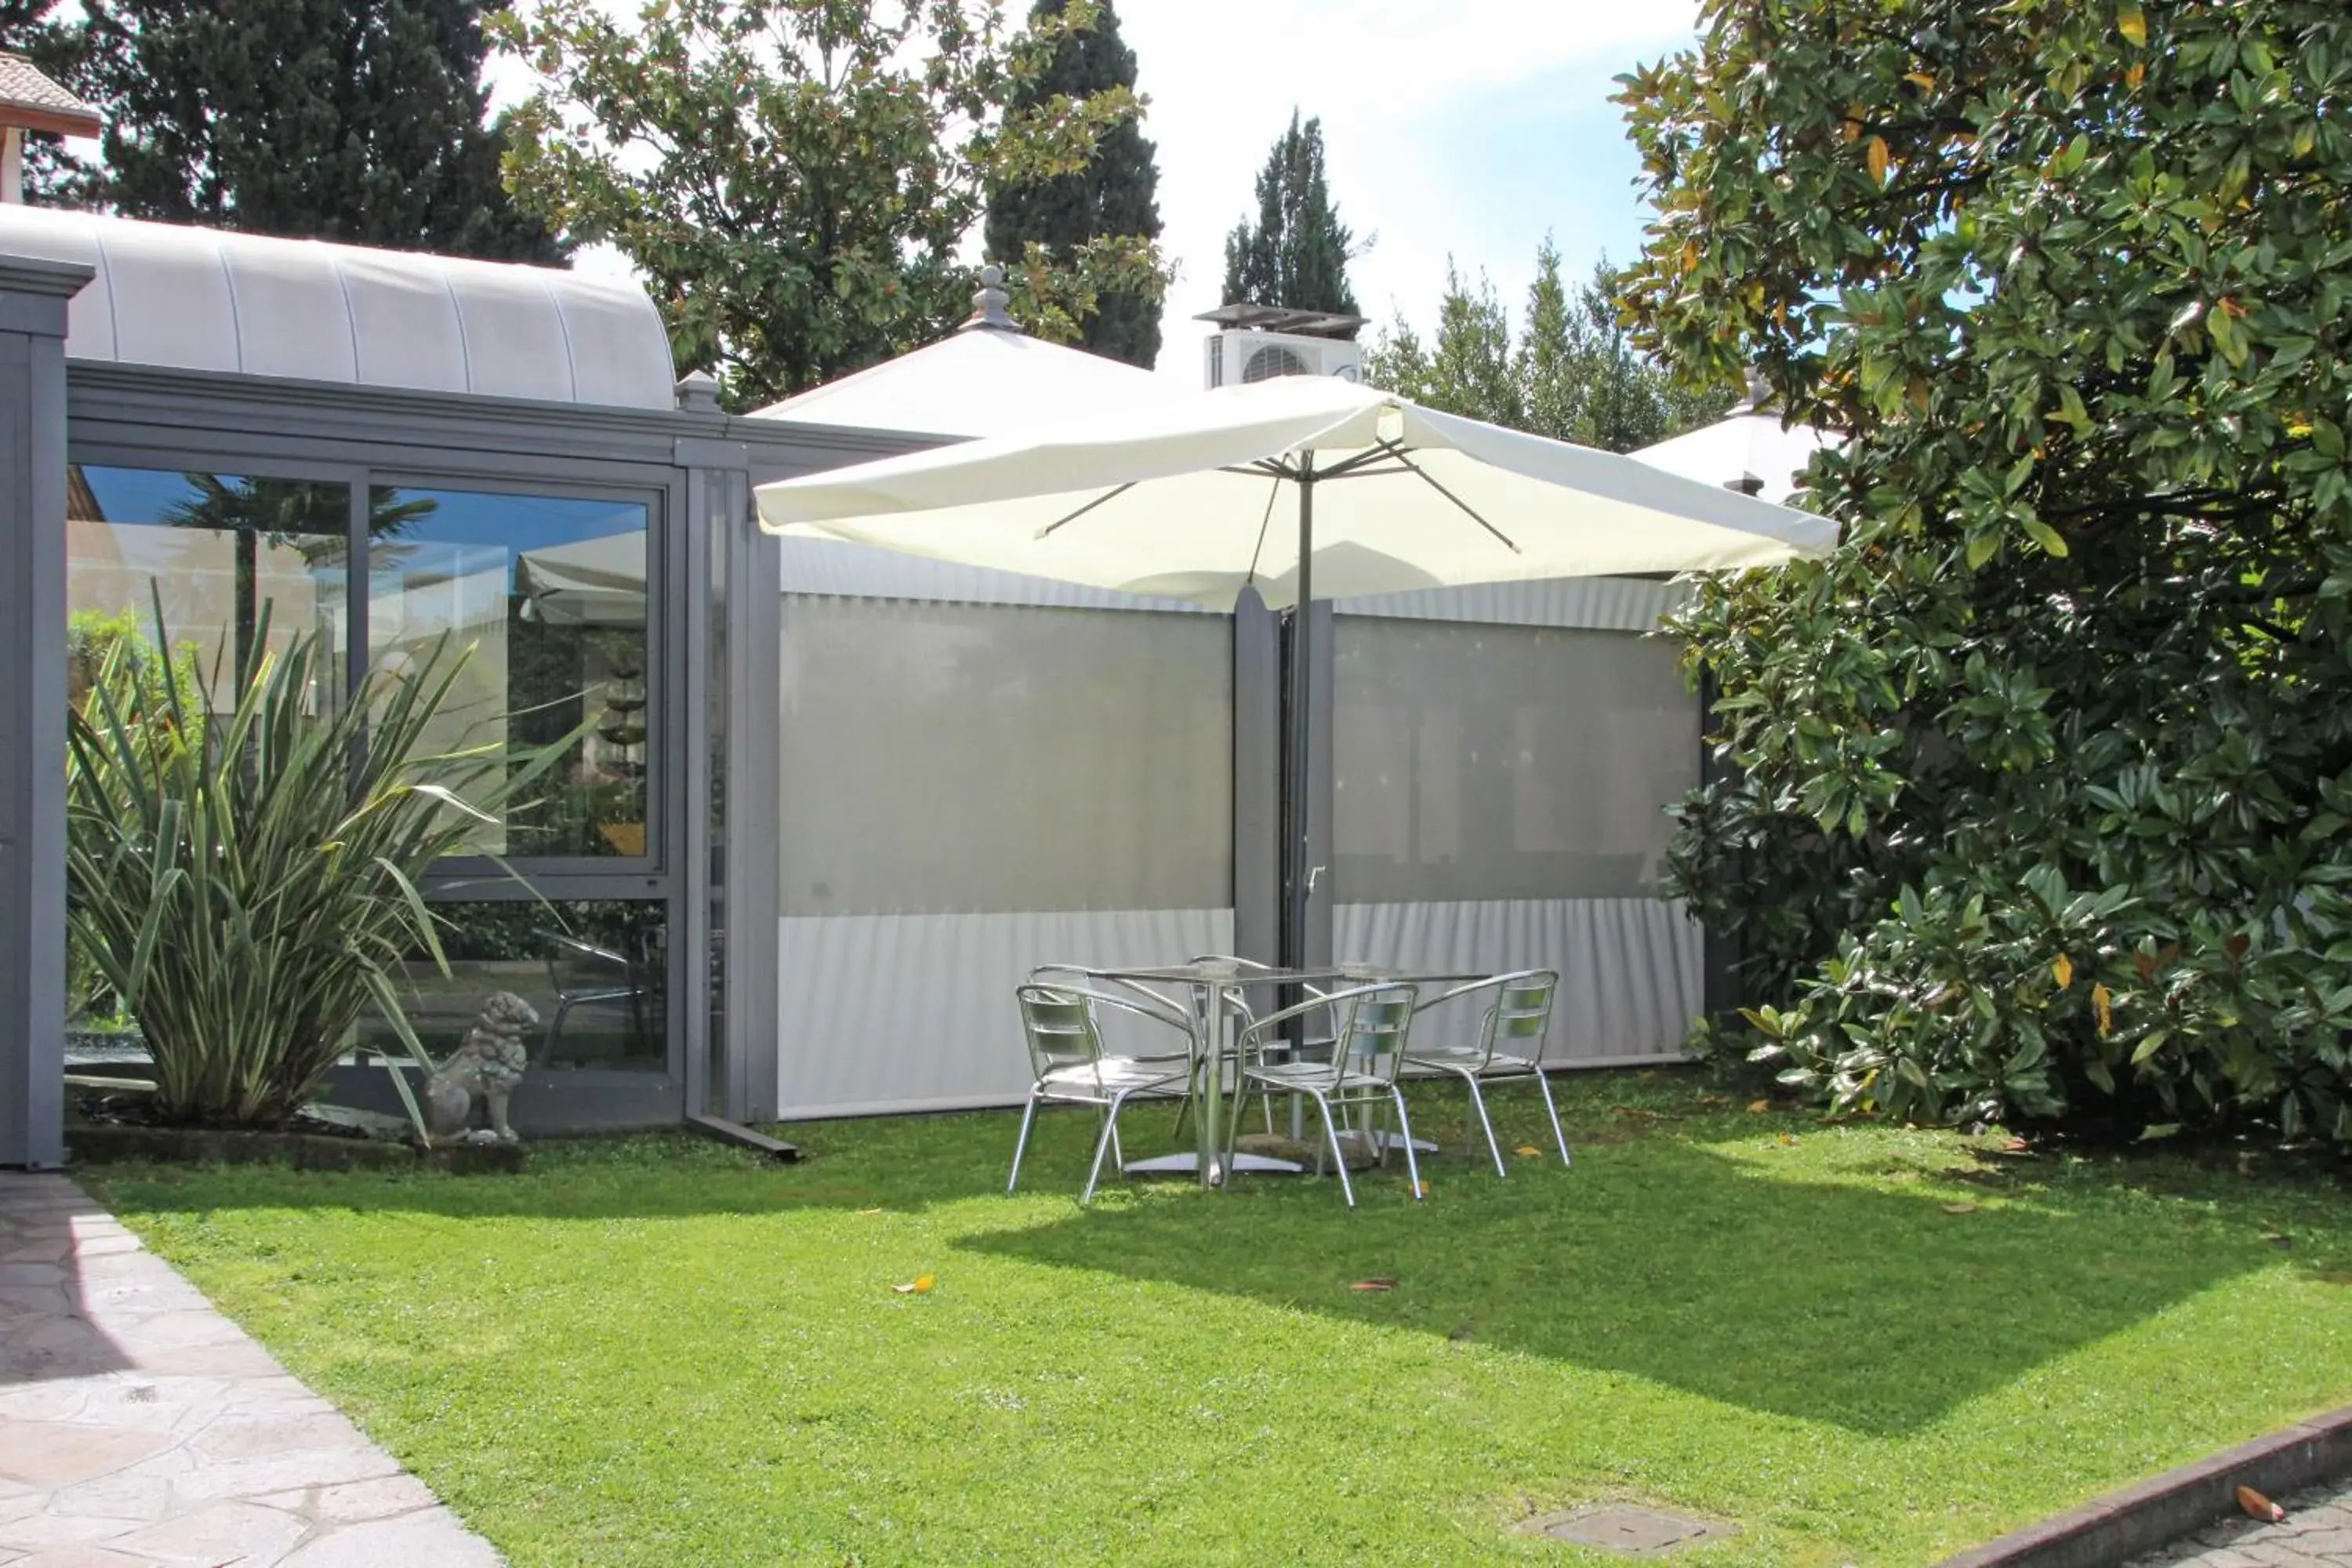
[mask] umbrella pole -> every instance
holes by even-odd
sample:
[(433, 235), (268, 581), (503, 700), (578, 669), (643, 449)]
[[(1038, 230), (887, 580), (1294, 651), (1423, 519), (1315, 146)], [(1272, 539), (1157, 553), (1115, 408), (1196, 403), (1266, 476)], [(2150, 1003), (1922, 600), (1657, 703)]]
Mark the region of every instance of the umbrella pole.
[(1309, 696), (1312, 654), (1312, 584), (1313, 504), (1317, 479), (1311, 452), (1300, 453), (1297, 470), (1299, 492), (1298, 557), (1289, 674), (1290, 731), (1286, 760), (1286, 786), (1283, 793), (1286, 840), (1286, 896), (1283, 963), (1302, 968), (1307, 961), (1307, 909), (1313, 879), (1308, 845), (1311, 818), (1307, 796), (1311, 767), (1309, 735)]

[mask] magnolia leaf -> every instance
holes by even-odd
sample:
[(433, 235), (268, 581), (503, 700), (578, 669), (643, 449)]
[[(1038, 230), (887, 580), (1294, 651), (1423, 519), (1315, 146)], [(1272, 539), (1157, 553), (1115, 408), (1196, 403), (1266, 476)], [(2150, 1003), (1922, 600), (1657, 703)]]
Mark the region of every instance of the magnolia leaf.
[(2093, 989), (2092, 996), (2100, 1038), (2107, 1038), (2113, 1034), (2112, 994), (2105, 984), (2095, 984)]
[(935, 1276), (925, 1273), (910, 1282), (896, 1284), (892, 1288), (894, 1292), (901, 1295), (931, 1293), (935, 1285)]
[(2047, 555), (2056, 558), (2065, 558), (2069, 553), (2069, 548), (2064, 538), (2048, 524), (2036, 518), (2029, 517), (2021, 520), (2023, 530)]
[(1377, 1277), (1355, 1281), (1349, 1288), (1351, 1291), (1363, 1293), (1389, 1292), (1397, 1289), (1399, 1280), (1392, 1277)]
[(1873, 135), (1865, 142), (1865, 156), (1867, 167), (1874, 182), (1885, 184), (1891, 163), (1891, 156), (1886, 143), (1881, 136)]
[(1979, 1205), (1972, 1203), (1959, 1202), (1943, 1205), (1943, 1212), (1952, 1215), (1968, 1215), (1979, 1212)]
[(2074, 971), (2070, 957), (2062, 952), (2051, 963), (2051, 973), (2058, 987), (2062, 990), (2070, 988)]
[(1514, 1152), (1519, 1156), (1525, 1158), (1536, 1158), (1540, 1157), (1542, 1152), (1538, 1147), (1532, 1145), (1521, 1145)]
[(2147, 24), (2140, 0), (2118, 0), (2116, 7), (2116, 28), (2122, 37), (2136, 47), (2146, 47), (2147, 40)]

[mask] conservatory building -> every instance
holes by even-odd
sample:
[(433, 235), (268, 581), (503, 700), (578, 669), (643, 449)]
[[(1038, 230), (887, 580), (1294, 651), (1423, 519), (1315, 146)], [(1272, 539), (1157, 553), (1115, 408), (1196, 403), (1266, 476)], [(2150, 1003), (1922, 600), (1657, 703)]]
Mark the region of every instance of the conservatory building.
[[(159, 606), (173, 643), (197, 646), (213, 709), (257, 642), (315, 634), (336, 652), (333, 704), (372, 667), (412, 665), (446, 634), (473, 649), (440, 726), (450, 742), (562, 748), (552, 771), (430, 879), (450, 965), (412, 964), (410, 1017), (436, 1056), (454, 1047), (487, 993), (520, 992), (541, 1018), (514, 1113), (525, 1132), (721, 1118), (740, 1121), (1013, 1102), (1028, 1086), (1011, 989), (1035, 962), (1143, 963), (1213, 952), (1273, 956), (1280, 621), (1247, 598), (1232, 615), (761, 531), (754, 485), (985, 432), (885, 389), (730, 416), (707, 376), (676, 377), (660, 317), (639, 287), (564, 271), (247, 236), (11, 205), (0, 210), (0, 1164), (58, 1163), (68, 1072), (136, 1071), (137, 1036), (68, 983), (62, 903), (64, 711), (110, 639), (149, 635)], [(1654, 626), (1677, 590), (1664, 583), (1601, 578), (1325, 604), (1311, 806), (1328, 865), (1309, 922), (1320, 952), (1421, 967), (1558, 963), (1568, 982), (1550, 1050), (1561, 1064), (1673, 1059), (1704, 994), (1701, 933), (1659, 889), (1668, 803), (1700, 777), (1699, 710)], [(395, 1108), (367, 1025), (333, 1090), (349, 1103)], [(971, 353), (1021, 353), (985, 326)]]

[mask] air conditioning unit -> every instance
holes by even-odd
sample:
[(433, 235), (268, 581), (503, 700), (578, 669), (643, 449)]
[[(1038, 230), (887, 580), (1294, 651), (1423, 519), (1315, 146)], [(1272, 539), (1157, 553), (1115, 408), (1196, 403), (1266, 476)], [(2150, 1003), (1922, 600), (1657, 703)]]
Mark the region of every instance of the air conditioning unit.
[(1223, 330), (1205, 339), (1205, 384), (1209, 388), (1254, 383), (1287, 375), (1333, 375), (1353, 383), (1361, 377), (1361, 350), (1355, 342), (1330, 338), (1252, 330)]

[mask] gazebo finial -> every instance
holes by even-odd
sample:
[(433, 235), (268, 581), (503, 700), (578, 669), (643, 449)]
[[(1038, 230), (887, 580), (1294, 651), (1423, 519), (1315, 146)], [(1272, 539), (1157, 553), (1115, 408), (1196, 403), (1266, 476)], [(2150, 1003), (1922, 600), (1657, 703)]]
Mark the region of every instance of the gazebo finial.
[(983, 267), (981, 273), (981, 288), (973, 294), (973, 312), (960, 327), (959, 331), (994, 330), (1017, 332), (1020, 329), (1008, 313), (1010, 296), (1003, 286), (1004, 274), (1001, 267), (991, 263)]

